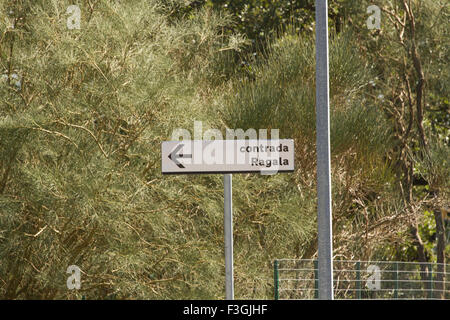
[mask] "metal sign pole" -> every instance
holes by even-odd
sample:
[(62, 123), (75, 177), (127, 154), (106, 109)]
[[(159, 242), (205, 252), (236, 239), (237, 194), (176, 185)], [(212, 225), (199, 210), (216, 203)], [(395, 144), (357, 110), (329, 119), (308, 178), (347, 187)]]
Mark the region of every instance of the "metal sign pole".
[(225, 287), (226, 291), (226, 300), (234, 300), (234, 286), (233, 263), (233, 229), (232, 206), (232, 174), (225, 174), (224, 177), (224, 229), (225, 251), (225, 277), (226, 283)]
[(327, 0), (315, 0), (316, 28), (316, 121), (317, 175), (318, 217), (318, 266), (319, 288), (319, 299), (326, 300), (333, 300), (333, 277), (332, 242), (331, 187), (330, 142), (329, 98), (329, 64), (328, 41), (328, 7)]

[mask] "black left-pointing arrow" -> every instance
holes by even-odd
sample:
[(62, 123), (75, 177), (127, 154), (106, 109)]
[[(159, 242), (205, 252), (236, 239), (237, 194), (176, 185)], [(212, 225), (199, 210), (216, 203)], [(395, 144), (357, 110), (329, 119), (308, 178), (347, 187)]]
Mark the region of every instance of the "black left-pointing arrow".
[(192, 154), (181, 154), (183, 153), (178, 154), (176, 153), (182, 149), (184, 145), (183, 144), (179, 144), (168, 156), (168, 158), (174, 162), (178, 167), (184, 169), (185, 167), (179, 162), (178, 161), (179, 158), (192, 158)]

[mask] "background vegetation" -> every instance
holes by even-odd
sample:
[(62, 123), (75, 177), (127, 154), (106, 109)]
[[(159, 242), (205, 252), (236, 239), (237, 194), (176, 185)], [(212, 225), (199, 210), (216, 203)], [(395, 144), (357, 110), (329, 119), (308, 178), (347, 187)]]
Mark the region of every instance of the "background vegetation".
[[(313, 258), (317, 255), (315, 173), (314, 1), (243, 1), (121, 0), (45, 1), (5, 0), (0, 3), (0, 297), (6, 299), (152, 299), (220, 299), (224, 297), (223, 224), (223, 188), (221, 175), (162, 177), (160, 165), (160, 144), (177, 128), (193, 129), (194, 120), (203, 121), (206, 128), (278, 128), (282, 137), (296, 139), (296, 172), (272, 176), (234, 175), (234, 229), (236, 298), (272, 298), (272, 261), (277, 258)], [(449, 6), (446, 1), (330, 1), (330, 59), (334, 258), (445, 262), (449, 254), (448, 202), (449, 196), (449, 70), (448, 31)], [(81, 290), (69, 291), (66, 286), (68, 265), (78, 265), (82, 271)], [(382, 10), (381, 30), (368, 30), (366, 7), (376, 3)], [(67, 29), (67, 6), (74, 4), (81, 8), (81, 29)]]

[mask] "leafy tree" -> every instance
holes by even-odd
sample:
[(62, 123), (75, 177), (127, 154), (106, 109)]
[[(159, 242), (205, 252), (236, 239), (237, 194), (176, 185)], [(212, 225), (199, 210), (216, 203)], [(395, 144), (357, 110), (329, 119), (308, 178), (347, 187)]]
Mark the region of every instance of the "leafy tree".
[[(437, 245), (439, 249), (436, 255), (438, 263), (445, 263), (445, 230), (442, 213), (448, 210), (448, 160), (449, 155), (448, 142), (448, 106), (445, 101), (448, 94), (448, 86), (442, 84), (448, 73), (448, 50), (445, 44), (449, 29), (445, 27), (449, 12), (448, 2), (443, 1), (380, 1), (374, 2), (380, 7), (382, 15), (382, 30), (367, 30), (364, 19), (354, 19), (352, 27), (360, 36), (360, 48), (372, 63), (372, 67), (377, 75), (374, 85), (375, 93), (371, 96), (374, 101), (381, 95), (380, 103), (393, 128), (396, 146), (387, 154), (397, 172), (397, 179), (405, 206), (404, 214), (412, 217), (409, 231), (415, 254), (404, 259), (414, 258), (422, 262), (430, 261), (433, 257), (431, 250), (427, 250), (428, 244), (422, 239), (426, 234), (420, 226), (428, 211), (435, 214), (435, 232), (440, 235)], [(428, 277), (426, 268), (423, 268), (423, 279)], [(368, 1), (360, 4), (364, 6), (372, 3)]]
[[(213, 175), (162, 177), (160, 170), (160, 142), (169, 139), (174, 128), (192, 128), (194, 119), (204, 121), (204, 128), (278, 128), (282, 136), (296, 139), (296, 173), (289, 175), (263, 176), (240, 175), (234, 177), (236, 294), (240, 298), (268, 298), (272, 296), (271, 261), (281, 257), (313, 258), (316, 254), (315, 138), (313, 1), (246, 1), (122, 0), (44, 1), (7, 0), (0, 4), (0, 296), (7, 299), (80, 299), (114, 299), (223, 298), (222, 177)], [(382, 30), (368, 30), (366, 25), (368, 1), (330, 1), (330, 63), (335, 256), (348, 259), (394, 258), (445, 261), (445, 217), (448, 206), (448, 72), (447, 28), (448, 6), (442, 1), (397, 1), (376, 1), (382, 10)], [(66, 289), (67, 266), (76, 265), (82, 269), (82, 288), (76, 292)], [(68, 28), (69, 6), (76, 4), (81, 10), (80, 29)], [(263, 45), (250, 47), (246, 38)]]
[[(193, 187), (187, 178), (163, 179), (160, 173), (159, 142), (170, 137), (171, 130), (177, 127), (190, 127), (192, 119), (202, 120), (203, 92), (222, 70), (217, 63), (223, 57), (221, 48), (238, 48), (240, 44), (220, 35), (221, 27), (228, 23), (226, 18), (217, 16), (206, 10), (197, 13), (189, 20), (173, 25), (168, 23), (156, 1), (86, 1), (77, 3), (81, 11), (80, 29), (69, 29), (67, 25), (69, 1), (8, 1), (1, 4), (1, 72), (9, 79), (0, 85), (0, 127), (0, 295), (5, 298), (80, 298), (82, 294), (90, 298), (138, 298), (213, 297), (221, 293), (211, 281), (211, 286), (197, 285), (201, 278), (220, 274), (217, 243), (212, 251), (204, 245), (217, 242), (215, 214), (219, 201), (208, 210), (186, 195), (180, 198), (180, 189)], [(66, 270), (69, 265), (78, 265), (82, 271), (82, 288), (75, 293), (66, 288)], [(206, 212), (214, 212), (211, 224), (204, 223)], [(220, 182), (216, 179), (205, 180), (212, 190)], [(14, 74), (19, 75), (20, 85), (15, 82)]]

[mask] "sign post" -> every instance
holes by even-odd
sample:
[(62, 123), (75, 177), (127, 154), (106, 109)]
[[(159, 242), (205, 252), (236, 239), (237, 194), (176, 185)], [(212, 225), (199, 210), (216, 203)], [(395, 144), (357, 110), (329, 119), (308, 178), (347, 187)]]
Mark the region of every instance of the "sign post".
[(316, 131), (317, 166), (318, 224), (318, 266), (319, 288), (319, 299), (326, 300), (333, 300), (333, 267), (332, 242), (331, 178), (330, 151), (330, 130), (329, 107), (329, 63), (328, 40), (328, 7), (327, 0), (315, 0), (316, 28)]
[(250, 173), (273, 174), (279, 172), (294, 172), (294, 141), (290, 139), (278, 139), (276, 140), (205, 140), (169, 141), (163, 142), (161, 147), (162, 161), (162, 174), (224, 174), (224, 231), (225, 253), (225, 286), (226, 300), (234, 300), (233, 251), (233, 227), (232, 204), (232, 173)]
[(226, 300), (234, 300), (234, 287), (233, 264), (233, 227), (232, 204), (232, 174), (225, 174), (224, 177), (224, 229), (225, 251), (225, 260), (226, 296)]

